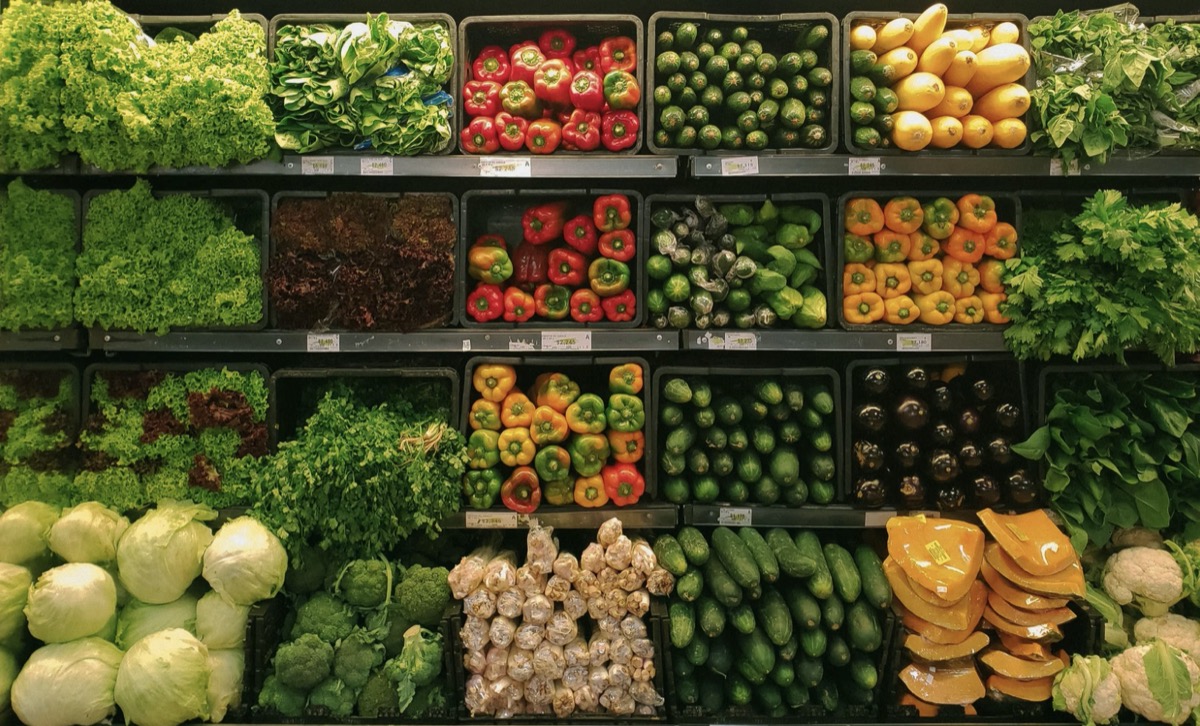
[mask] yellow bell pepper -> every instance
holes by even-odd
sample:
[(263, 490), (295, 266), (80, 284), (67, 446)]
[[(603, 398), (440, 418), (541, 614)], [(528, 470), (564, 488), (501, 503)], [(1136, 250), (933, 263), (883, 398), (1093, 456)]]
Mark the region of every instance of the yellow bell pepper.
[(502, 410), (498, 404), (481, 398), (474, 401), (470, 409), (469, 424), (473, 430), (491, 430), (498, 431), (503, 428), (500, 415)]
[(843, 312), (845, 320), (852, 324), (868, 324), (877, 322), (883, 318), (885, 312), (883, 299), (877, 294), (873, 292), (865, 292), (858, 294), (847, 296), (843, 300)]
[(950, 323), (953, 319), (956, 311), (955, 298), (949, 293), (942, 290), (925, 295), (919, 295), (914, 298), (920, 313), (920, 322), (935, 325), (942, 325)]
[(979, 273), (980, 279), (979, 285), (986, 291), (992, 293), (1005, 293), (1005, 287), (1003, 280), (1004, 263), (996, 259), (985, 259), (976, 267)]
[(575, 480), (574, 489), (574, 500), (577, 505), (586, 508), (598, 508), (608, 503), (608, 496), (605, 490), (602, 477), (598, 475), (588, 477), (579, 477)]
[(908, 254), (908, 260), (913, 261), (921, 261), (933, 259), (937, 256), (940, 250), (940, 242), (923, 231), (917, 231), (910, 234), (910, 246)]
[(886, 300), (906, 294), (912, 287), (908, 269), (905, 263), (880, 263), (875, 267), (876, 283), (876, 291)]
[(983, 301), (977, 296), (970, 296), (956, 300), (956, 307), (955, 322), (963, 324), (976, 324), (982, 322), (985, 316), (985, 309)]
[(955, 299), (959, 299), (972, 296), (980, 280), (980, 275), (977, 269), (971, 264), (948, 257), (943, 260), (943, 291), (950, 293)]
[(912, 290), (918, 294), (928, 294), (942, 290), (943, 285), (943, 264), (940, 260), (933, 259), (921, 261), (912, 261), (908, 263), (908, 269), (912, 285)]
[(564, 415), (547, 406), (539, 406), (534, 410), (530, 431), (531, 439), (536, 446), (561, 443), (566, 440), (569, 434), (569, 429), (567, 421)]
[(580, 386), (563, 373), (547, 373), (537, 376), (534, 387), (534, 400), (538, 406), (548, 406), (561, 413), (565, 414), (568, 408), (581, 394)]
[(501, 406), (501, 420), (505, 428), (529, 428), (532, 424), (535, 407), (528, 397), (519, 391), (512, 391), (505, 398)]
[(1006, 324), (1010, 322), (1010, 319), (1000, 311), (1000, 306), (1005, 302), (1007, 297), (1005, 293), (980, 292), (978, 295), (983, 304), (985, 321), (991, 324)]
[(865, 292), (874, 292), (877, 284), (875, 273), (865, 265), (860, 263), (855, 263), (844, 266), (843, 283), (843, 295), (853, 295)]
[(901, 295), (885, 300), (885, 322), (895, 325), (905, 325), (913, 323), (918, 319), (920, 312), (915, 303), (908, 295)]
[(485, 400), (497, 403), (501, 403), (516, 384), (516, 372), (511, 366), (495, 364), (485, 364), (477, 367), (472, 376), (472, 382), (475, 389)]
[(500, 451), (500, 459), (503, 464), (512, 467), (529, 465), (533, 460), (536, 453), (536, 447), (531, 438), (529, 429), (523, 428), (511, 428), (504, 431), (500, 434), (498, 444)]

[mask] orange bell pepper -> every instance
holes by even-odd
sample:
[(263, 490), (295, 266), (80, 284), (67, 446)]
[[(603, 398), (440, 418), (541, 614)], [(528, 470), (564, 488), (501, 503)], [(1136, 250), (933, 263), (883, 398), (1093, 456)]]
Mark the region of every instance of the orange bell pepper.
[(611, 430), (606, 433), (610, 447), (610, 455), (619, 463), (635, 463), (643, 458), (645, 447), (645, 439), (643, 431), (625, 432)]
[(868, 237), (884, 229), (884, 213), (878, 202), (869, 198), (855, 198), (848, 201), (845, 208), (846, 221), (845, 226), (847, 231), (854, 234)]
[(873, 292), (865, 292), (859, 294), (847, 296), (843, 299), (843, 313), (847, 322), (853, 324), (868, 324), (877, 322), (883, 318), (885, 311), (883, 299), (877, 294)]
[(923, 261), (913, 261), (908, 263), (908, 268), (913, 290), (919, 294), (928, 294), (941, 290), (943, 286), (943, 263), (939, 260), (931, 259)]
[(501, 420), (505, 428), (527, 428), (531, 426), (535, 407), (525, 394), (518, 391), (513, 391), (506, 396), (501, 407)]
[(574, 402), (581, 394), (580, 386), (563, 373), (546, 373), (538, 376), (534, 385), (534, 399), (537, 406), (549, 406), (560, 413), (565, 413), (570, 404)]
[(622, 393), (635, 395), (641, 392), (643, 385), (643, 371), (641, 365), (634, 363), (628, 363), (616, 366), (611, 369), (608, 380), (610, 393)]
[(943, 250), (947, 256), (965, 263), (976, 263), (983, 257), (986, 247), (984, 236), (980, 233), (971, 231), (963, 227), (956, 227), (954, 231), (943, 246)]
[(990, 197), (977, 194), (967, 194), (960, 198), (956, 205), (959, 212), (958, 224), (970, 231), (980, 233), (985, 233), (991, 230), (997, 223), (997, 216), (994, 200)]
[(501, 403), (516, 384), (516, 372), (510, 365), (486, 364), (477, 367), (472, 374), (472, 382), (475, 389), (485, 400), (497, 403)]
[(956, 310), (954, 297), (950, 293), (943, 291), (939, 291), (924, 295), (915, 296), (915, 302), (920, 312), (920, 322), (932, 325), (942, 325), (950, 323), (954, 317)]
[(986, 254), (999, 260), (1007, 260), (1016, 255), (1018, 235), (1015, 229), (1011, 224), (1004, 222), (999, 222), (985, 236), (985, 250)]
[(948, 257), (943, 262), (943, 290), (949, 293), (956, 299), (966, 298), (972, 296), (980, 280), (979, 272), (974, 266)]
[(503, 428), (501, 420), (501, 408), (499, 404), (481, 398), (474, 401), (470, 409), (469, 424), (473, 430), (491, 430), (498, 431)]
[(586, 508), (598, 508), (608, 503), (609, 499), (605, 489), (601, 474), (589, 477), (577, 477), (574, 486), (574, 500), (577, 505)]
[(911, 240), (909, 235), (885, 230), (875, 234), (872, 239), (875, 246), (875, 261), (887, 263), (902, 262), (906, 260), (911, 248)]
[(569, 426), (564, 415), (547, 406), (538, 406), (534, 412), (530, 429), (531, 439), (536, 446), (561, 443), (566, 440), (569, 434)]
[(940, 250), (940, 242), (923, 231), (918, 231), (910, 234), (910, 247), (908, 258), (911, 261), (922, 261), (932, 259), (937, 255)]
[(956, 300), (955, 307), (956, 307), (955, 322), (963, 324), (976, 324), (982, 322), (985, 316), (985, 309), (983, 301), (977, 296), (970, 296)]
[(886, 227), (895, 232), (906, 234), (911, 234), (920, 229), (924, 218), (924, 213), (920, 204), (915, 198), (904, 196), (894, 198), (888, 201), (884, 208), (884, 219)]
[(1003, 278), (1004, 264), (998, 260), (994, 259), (985, 259), (977, 267), (980, 277), (980, 286), (986, 291), (990, 293), (1001, 293), (1005, 292), (1005, 286), (1003, 282)]
[(877, 284), (876, 276), (873, 270), (862, 264), (857, 263), (844, 266), (843, 283), (843, 295), (851, 295), (866, 292), (874, 292)]
[(906, 295), (900, 295), (885, 301), (885, 322), (895, 325), (905, 325), (913, 323), (918, 319), (920, 312), (912, 298)]
[(876, 290), (885, 300), (905, 294), (911, 289), (912, 285), (908, 269), (904, 263), (879, 263), (875, 269), (876, 281)]
[(1003, 293), (982, 292), (977, 295), (983, 304), (985, 322), (992, 324), (1005, 324), (1011, 321), (1009, 318), (1001, 312), (1001, 305), (1006, 302), (1007, 295)]

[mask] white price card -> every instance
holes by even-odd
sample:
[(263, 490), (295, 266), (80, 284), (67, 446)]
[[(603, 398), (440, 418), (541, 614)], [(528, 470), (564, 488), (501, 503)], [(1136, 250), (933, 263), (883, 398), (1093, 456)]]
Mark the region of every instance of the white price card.
[(749, 157), (726, 157), (721, 159), (721, 176), (733, 176), (756, 175), (759, 173), (759, 159), (755, 156)]
[(463, 339), (462, 344), (462, 352), (468, 352), (472, 350), (472, 344), (470, 339)]
[(748, 508), (721, 507), (718, 514), (718, 524), (725, 526), (752, 526), (752, 510)]
[(302, 175), (332, 175), (335, 171), (335, 157), (327, 156), (310, 157), (306, 156), (302, 158), (301, 171)]
[(869, 511), (864, 513), (864, 526), (868, 528), (880, 528), (885, 527), (887, 523), (895, 514), (895, 512), (877, 512)]
[(335, 353), (340, 351), (340, 336), (337, 334), (309, 334), (307, 337), (307, 352), (312, 353)]
[(590, 351), (592, 347), (592, 331), (543, 331), (541, 335), (541, 351)]
[(531, 158), (527, 157), (482, 157), (479, 161), (480, 177), (532, 177), (532, 172)]
[(725, 341), (725, 337), (722, 335), (715, 335), (711, 333), (707, 333), (700, 340), (708, 350), (724, 350), (726, 346)]
[(860, 175), (876, 176), (880, 174), (881, 168), (881, 161), (879, 157), (851, 157), (848, 162), (848, 174), (853, 176)]
[(465, 526), (469, 529), (516, 529), (519, 525), (518, 513), (512, 512), (468, 511), (465, 515)]
[(750, 332), (726, 332), (724, 335), (725, 341), (724, 348), (727, 350), (757, 350), (757, 334)]
[(1050, 176), (1077, 176), (1081, 173), (1079, 160), (1075, 159), (1064, 165), (1063, 160), (1055, 158), (1050, 160)]
[(931, 334), (925, 333), (898, 333), (896, 336), (896, 350), (902, 352), (928, 352), (932, 350), (932, 338)]
[(385, 176), (389, 176), (393, 174), (393, 160), (389, 157), (365, 157), (360, 160), (360, 175)]
[(528, 351), (537, 350), (537, 345), (533, 340), (523, 339), (518, 339), (514, 338), (509, 340), (508, 349), (511, 351)]

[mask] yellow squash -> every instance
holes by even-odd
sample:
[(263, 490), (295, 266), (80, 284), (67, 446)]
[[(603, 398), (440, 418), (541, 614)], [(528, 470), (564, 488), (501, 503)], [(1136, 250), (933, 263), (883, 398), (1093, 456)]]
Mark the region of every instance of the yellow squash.
[(1023, 144), (1027, 135), (1027, 126), (1020, 118), (1007, 118), (993, 123), (994, 132), (992, 142), (994, 146), (1006, 149), (1015, 149)]
[(995, 123), (1003, 119), (1012, 118), (1023, 116), (1030, 107), (1031, 100), (1029, 91), (1020, 83), (1007, 83), (994, 88), (976, 101), (974, 107), (974, 112)]
[(920, 53), (941, 36), (944, 30), (948, 15), (948, 9), (945, 4), (937, 3), (926, 9), (914, 22), (914, 31), (907, 44), (916, 52)]
[(861, 24), (853, 28), (850, 34), (850, 45), (852, 50), (867, 50), (873, 47), (877, 38), (875, 30), (869, 25), (865, 24)]
[(977, 98), (1000, 85), (1018, 81), (1026, 75), (1031, 63), (1030, 56), (1023, 46), (1013, 43), (1005, 43), (988, 47), (976, 54), (977, 71), (966, 88)]
[(941, 77), (950, 66), (960, 47), (955, 39), (943, 36), (928, 46), (920, 55), (920, 59), (917, 65), (917, 70), (934, 74)]
[(961, 122), (952, 115), (944, 115), (933, 118), (930, 122), (933, 134), (931, 144), (934, 148), (947, 149), (957, 146), (961, 141), (963, 129)]
[(890, 21), (877, 31), (875, 43), (871, 50), (880, 55), (895, 48), (905, 45), (912, 36), (914, 31), (913, 22), (906, 18), (897, 18)]
[[(943, 116), (949, 116), (959, 120), (972, 112), (974, 101), (970, 94), (963, 88), (947, 84), (943, 101), (936, 107), (927, 113), (932, 118)], [(961, 133), (961, 123), (958, 129)]]
[(895, 146), (906, 151), (920, 151), (930, 144), (933, 136), (933, 130), (929, 120), (924, 114), (914, 111), (900, 111), (892, 115), (893, 125), (891, 139)]
[(990, 144), (994, 135), (994, 129), (990, 121), (978, 114), (969, 114), (961, 119), (963, 126), (963, 145), (973, 149), (980, 149)]
[(941, 103), (945, 95), (945, 85), (939, 76), (926, 72), (916, 72), (902, 79), (893, 85), (892, 89), (898, 97), (898, 110), (923, 112), (931, 110)]
[(943, 75), (943, 81), (949, 86), (965, 87), (972, 79), (976, 70), (976, 54), (972, 51), (960, 51), (956, 54), (949, 67)]
[(1020, 36), (1018, 25), (1006, 21), (995, 26), (991, 31), (989, 41), (989, 46), (999, 45), (1007, 43), (1018, 43)]
[(912, 73), (918, 67), (918, 56), (912, 49), (906, 46), (901, 46), (885, 53), (877, 59), (877, 63), (881, 65), (892, 65), (894, 73), (893, 81), (898, 80)]

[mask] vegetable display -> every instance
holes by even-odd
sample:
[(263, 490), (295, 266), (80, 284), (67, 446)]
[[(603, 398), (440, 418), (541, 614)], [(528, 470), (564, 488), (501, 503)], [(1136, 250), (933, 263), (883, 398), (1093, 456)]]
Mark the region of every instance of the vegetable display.
[(1030, 91), (1023, 83), (1032, 62), (1022, 40), (1020, 27), (1014, 22), (949, 20), (947, 5), (936, 3), (915, 18), (900, 16), (888, 20), (864, 18), (853, 21), (847, 29), (850, 52), (848, 63), (849, 141), (865, 153), (877, 148), (893, 148), (911, 152), (926, 149), (981, 148), (1017, 149), (1026, 141), (1027, 129), (1023, 118), (1030, 107)]
[(863, 543), (854, 552), (809, 530), (798, 531), (715, 528), (708, 538), (696, 528), (684, 527), (676, 537), (664, 533), (654, 543), (662, 564), (679, 577), (670, 608), (669, 632), (673, 654), (674, 695), (686, 712), (695, 707), (705, 715), (737, 717), (749, 711), (773, 719), (784, 719), (812, 704), (831, 714), (843, 712), (847, 706), (872, 706), (877, 703), (881, 657), (893, 595), (875, 550)]
[(364, 194), (335, 194), (325, 198), (282, 198), (276, 206), (271, 229), (274, 252), (267, 278), (276, 328), (293, 329), (397, 330), (403, 332), (444, 325), (452, 318), (457, 227), (449, 197), (437, 195), (404, 195), (394, 199)]
[(575, 198), (541, 202), (525, 208), (520, 214), (519, 226), (508, 223), (500, 211), (479, 226), (489, 231), (477, 237), (466, 252), (466, 274), (475, 284), (466, 297), (466, 314), (476, 323), (500, 322), (515, 323), (571, 321), (575, 323), (630, 323), (636, 318), (638, 301), (634, 276), (638, 258), (634, 208), (628, 195), (616, 193), (583, 199)]
[(0, 506), (10, 507), (28, 500), (43, 501), (58, 505), (68, 502), (71, 482), (71, 451), (75, 438), (70, 410), (76, 403), (72, 390), (77, 384), (74, 374), (62, 369), (11, 368), (0, 372)]
[(837, 488), (835, 401), (829, 375), (745, 375), (739, 374), (664, 376), (659, 401), (659, 491), (663, 499), (674, 503), (722, 501), (740, 505), (749, 502), (765, 505), (781, 503), (794, 508), (808, 503), (829, 504), (836, 498)]
[(78, 222), (71, 197), (52, 191), (31, 189), (18, 179), (8, 184), (6, 193), (0, 193), (0, 330), (27, 330), (63, 328), (74, 321), (72, 302), (75, 279), (75, 262)]
[(559, 546), (550, 529), (534, 525), (528, 532), (525, 563), (518, 568), (515, 552), (482, 548), (463, 558), (448, 576), (455, 600), (462, 600), (464, 617), (458, 634), (466, 676), (464, 703), (470, 715), (506, 719), (544, 715), (565, 719), (574, 714), (600, 713), (618, 717), (664, 715), (664, 699), (655, 686), (658, 669), (657, 635), (646, 620), (652, 597), (670, 596), (676, 580), (660, 563), (647, 541), (626, 536), (619, 519), (613, 518), (599, 526), (595, 539), (577, 555)]
[(981, 194), (967, 194), (955, 201), (943, 196), (922, 201), (910, 196), (894, 196), (882, 204), (873, 197), (849, 198), (844, 207), (842, 295), (842, 320), (849, 325), (887, 324), (894, 325), (1003, 324), (1009, 322), (1004, 312), (1006, 263), (1018, 254), (1018, 232), (1011, 222), (998, 218), (996, 200)]
[(299, 153), (341, 148), (404, 156), (439, 152), (452, 145), (453, 98), (443, 89), (453, 75), (455, 59), (448, 28), (438, 23), (411, 23), (380, 13), (340, 28), (328, 24), (284, 25), (277, 30), (270, 72), (271, 101), (276, 113), (275, 142), (284, 150)]
[(851, 499), (856, 506), (866, 508), (893, 506), (905, 510), (920, 510), (932, 507), (948, 512), (1002, 506), (1023, 510), (1038, 505), (1040, 491), (1035, 471), (1025, 467), (1013, 450), (1026, 430), (1016, 366), (999, 363), (949, 363), (945, 365), (870, 364), (854, 367), (852, 389)]
[(693, 325), (700, 329), (737, 327), (742, 329), (790, 326), (815, 329), (825, 327), (827, 316), (821, 244), (809, 249), (819, 238), (823, 219), (819, 208), (806, 202), (774, 204), (769, 198), (757, 207), (742, 202), (715, 204), (702, 196), (688, 204), (657, 204), (652, 216), (651, 254), (646, 263), (650, 286), (646, 304), (653, 327), (682, 329)]
[(473, 367), (472, 384), (475, 394), (468, 416), (471, 432), (467, 443), (468, 473), (463, 480), (463, 497), (472, 509), (492, 508), (498, 497), (506, 509), (530, 515), (542, 505), (557, 506), (575, 504), (586, 509), (610, 504), (620, 507), (636, 504), (646, 489), (640, 465), (645, 453), (645, 409), (642, 397), (644, 370), (639, 362), (614, 366), (607, 375), (607, 399), (560, 372), (542, 372), (523, 389), (518, 383), (518, 370), (510, 365), (483, 362)]
[(654, 86), (656, 146), (663, 149), (745, 150), (780, 149), (823, 149), (831, 144), (832, 72), (830, 68), (833, 41), (827, 20), (770, 22), (766, 18), (749, 25), (671, 20), (655, 39)]
[(462, 91), (464, 126), (460, 133), (461, 148), (468, 154), (493, 154), (504, 152), (551, 154), (558, 150), (581, 152), (606, 151), (615, 152), (634, 148), (638, 141), (641, 92), (636, 39), (625, 36), (607, 36), (590, 46), (566, 27), (548, 27), (534, 37), (527, 35), (507, 49), (497, 45), (485, 45), (469, 61), (469, 79), (465, 79)]

